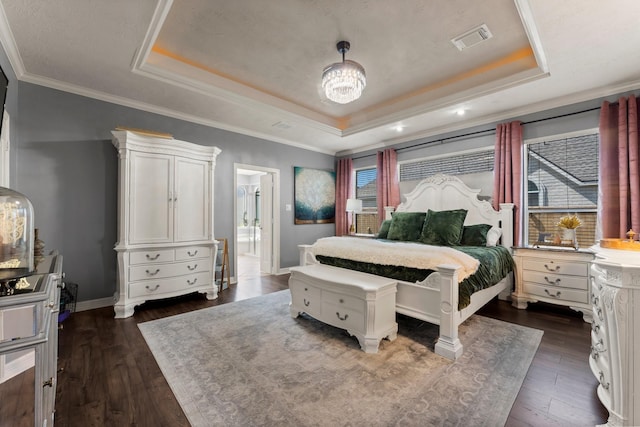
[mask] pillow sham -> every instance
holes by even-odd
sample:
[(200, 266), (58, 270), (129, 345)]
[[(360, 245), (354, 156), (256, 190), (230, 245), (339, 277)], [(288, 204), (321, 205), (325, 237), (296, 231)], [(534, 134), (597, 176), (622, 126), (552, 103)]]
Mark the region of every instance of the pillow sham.
[(376, 238), (383, 239), (387, 239), (388, 234), (392, 220), (384, 220), (380, 226), (378, 233), (376, 237)]
[(390, 240), (409, 241), (419, 241), (426, 214), (425, 212), (393, 212), (389, 230), (386, 238)]
[(487, 232), (487, 241), (486, 246), (496, 246), (500, 238), (502, 233), (501, 229), (498, 228), (494, 226)]
[(464, 246), (487, 246), (487, 233), (493, 227), (489, 224), (474, 224), (476, 225), (464, 226), (461, 240), (460, 244)]
[(429, 209), (426, 216), (420, 239), (421, 242), (429, 245), (450, 246), (459, 245), (462, 237), (463, 230), (463, 226), (467, 213), (466, 209), (439, 211), (434, 211)]

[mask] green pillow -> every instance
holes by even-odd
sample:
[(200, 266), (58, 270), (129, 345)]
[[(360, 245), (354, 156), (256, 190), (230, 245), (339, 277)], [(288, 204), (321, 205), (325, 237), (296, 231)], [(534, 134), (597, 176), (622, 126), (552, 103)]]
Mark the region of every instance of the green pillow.
[(464, 246), (487, 246), (487, 234), (492, 226), (488, 224), (475, 224), (477, 225), (463, 226), (463, 232), (460, 244)]
[(433, 211), (429, 209), (427, 213), (421, 235), (420, 242), (431, 245), (450, 246), (459, 245), (462, 237), (463, 229), (463, 225), (467, 214), (467, 210), (463, 209), (443, 211)]
[(393, 212), (391, 223), (387, 237), (388, 240), (411, 241), (419, 241), (426, 214), (423, 212)]
[(376, 237), (380, 239), (387, 239), (388, 234), (392, 220), (384, 220), (380, 226), (378, 233)]

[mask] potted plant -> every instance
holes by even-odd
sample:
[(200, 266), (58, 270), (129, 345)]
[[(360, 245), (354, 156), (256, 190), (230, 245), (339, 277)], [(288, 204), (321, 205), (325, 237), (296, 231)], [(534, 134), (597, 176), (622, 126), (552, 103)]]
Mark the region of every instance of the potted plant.
[(562, 237), (561, 239), (563, 244), (569, 244), (577, 248), (578, 246), (576, 233), (576, 229), (582, 225), (582, 221), (576, 214), (570, 215), (562, 216), (559, 221), (556, 225), (562, 229)]

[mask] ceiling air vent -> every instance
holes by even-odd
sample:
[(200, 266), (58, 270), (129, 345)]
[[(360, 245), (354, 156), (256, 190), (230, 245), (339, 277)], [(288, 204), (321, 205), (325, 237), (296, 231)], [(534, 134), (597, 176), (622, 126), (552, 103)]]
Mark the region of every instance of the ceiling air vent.
[(455, 38), (451, 39), (452, 43), (461, 51), (476, 45), (480, 43), (493, 37), (486, 24), (483, 24)]
[(279, 129), (283, 129), (284, 130), (289, 129), (293, 126), (288, 123), (281, 121), (272, 124), (272, 127)]

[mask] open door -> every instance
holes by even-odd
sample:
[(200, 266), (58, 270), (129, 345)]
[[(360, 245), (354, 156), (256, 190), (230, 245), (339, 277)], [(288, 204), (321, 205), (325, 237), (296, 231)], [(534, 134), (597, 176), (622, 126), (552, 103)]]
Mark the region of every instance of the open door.
[(273, 238), (274, 234), (273, 219), (273, 214), (274, 198), (273, 194), (274, 189), (273, 174), (269, 173), (260, 176), (260, 265), (260, 273), (273, 274)]

